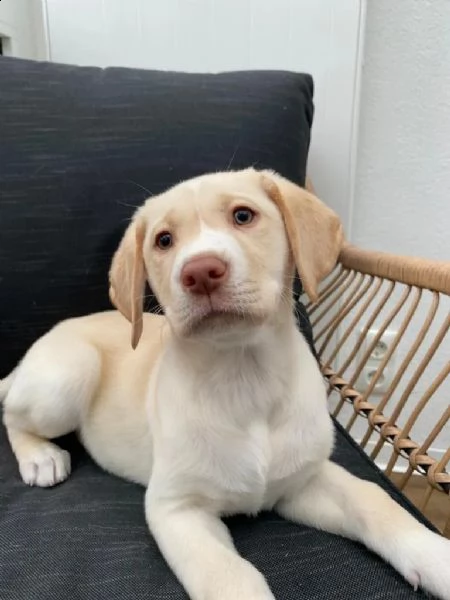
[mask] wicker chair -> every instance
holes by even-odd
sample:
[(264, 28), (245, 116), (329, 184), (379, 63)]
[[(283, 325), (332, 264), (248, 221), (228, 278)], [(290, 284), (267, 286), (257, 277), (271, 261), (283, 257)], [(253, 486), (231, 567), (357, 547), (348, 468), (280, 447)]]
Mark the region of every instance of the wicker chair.
[[(450, 538), (450, 474), (446, 469), (450, 459), (449, 346), (448, 334), (450, 323), (450, 262), (440, 262), (367, 251), (348, 244), (341, 253), (339, 265), (322, 286), (319, 301), (313, 305), (305, 303), (313, 325), (315, 341), (324, 376), (327, 380), (331, 410), (334, 416), (373, 459), (380, 459), (380, 452), (387, 453), (384, 471), (408, 496), (416, 473), (426, 480), (418, 507), (426, 516), (433, 493), (443, 495), (444, 522), (434, 524)], [(391, 368), (391, 383), (382, 395), (374, 395), (386, 368)], [(380, 346), (380, 339), (390, 326), (396, 332), (390, 344)], [(358, 392), (358, 382), (363, 373), (371, 378), (364, 393)], [(448, 449), (442, 456), (433, 457), (432, 444)], [(381, 359), (369, 368), (371, 355), (382, 350)], [(400, 474), (393, 469), (406, 461)], [(395, 357), (399, 359), (396, 365), (391, 364)], [(367, 338), (368, 330), (373, 330), (372, 336)]]

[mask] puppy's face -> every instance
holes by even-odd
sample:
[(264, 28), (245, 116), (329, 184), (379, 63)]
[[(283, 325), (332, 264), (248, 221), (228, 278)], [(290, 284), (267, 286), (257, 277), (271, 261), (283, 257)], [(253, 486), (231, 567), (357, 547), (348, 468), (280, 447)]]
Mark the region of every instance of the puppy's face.
[(272, 318), (279, 310), (283, 295), (289, 296), (288, 274), (294, 264), (289, 265), (288, 245), (282, 216), (261, 185), (260, 177), (255, 173), (241, 172), (206, 175), (181, 184), (158, 197), (149, 200), (141, 213), (146, 223), (143, 250), (144, 263), (151, 286), (176, 334), (186, 336), (229, 337), (239, 332), (247, 334), (248, 330)]
[(342, 227), (337, 216), (314, 196), (278, 175), (269, 171), (259, 172), (249, 169), (244, 171), (210, 174), (187, 181), (148, 201), (137, 211), (113, 259), (110, 274), (110, 294), (112, 302), (132, 324), (132, 346), (136, 346), (141, 335), (144, 286), (147, 277), (176, 335), (185, 337), (192, 336), (243, 343), (266, 322), (273, 322), (283, 307), (290, 307), (292, 275), (295, 264), (303, 282), (303, 287), (313, 301), (317, 296), (317, 284), (333, 269), (343, 241)]

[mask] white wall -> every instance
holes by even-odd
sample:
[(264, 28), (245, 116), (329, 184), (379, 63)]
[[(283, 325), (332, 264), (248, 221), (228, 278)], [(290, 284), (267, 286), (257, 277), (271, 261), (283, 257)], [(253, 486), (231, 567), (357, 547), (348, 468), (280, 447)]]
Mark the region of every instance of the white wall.
[(310, 160), (310, 170), (320, 195), (339, 212), (345, 223), (349, 223), (352, 173), (355, 104), (359, 70), (360, 34), (364, 2), (358, 0), (235, 0), (47, 0), (50, 55), (53, 61), (89, 65), (116, 65), (160, 69), (195, 71), (214, 71), (259, 68), (276, 68), (310, 72), (315, 78), (316, 111)]
[(450, 260), (450, 2), (446, 0), (377, 0), (368, 2), (362, 87), (354, 214), (353, 219), (353, 240), (364, 247)]
[(45, 28), (45, 18), (43, 12), (43, 6), (40, 0), (0, 0), (0, 37), (4, 38), (3, 49), (4, 54), (21, 58), (42, 59), (47, 58), (47, 52)]
[[(363, 247), (432, 258), (450, 260), (450, 1), (444, 0), (369, 0), (367, 9), (364, 57), (360, 105), (360, 117), (354, 205), (352, 215), (352, 241)], [(450, 381), (448, 377), (424, 415), (422, 428), (417, 435), (421, 437), (444, 411), (450, 400)], [(430, 371), (418, 385), (410, 401), (407, 413), (450, 357), (450, 335), (446, 340), (433, 361)], [(417, 313), (407, 336), (407, 342), (412, 342), (426, 313), (422, 307)], [(450, 423), (435, 447), (437, 457), (450, 445)], [(441, 319), (450, 311), (450, 303), (447, 298), (440, 307)], [(405, 354), (401, 348), (396, 359), (398, 365)], [(419, 362), (416, 358), (410, 366), (409, 376)], [(398, 328), (398, 318), (392, 328)]]

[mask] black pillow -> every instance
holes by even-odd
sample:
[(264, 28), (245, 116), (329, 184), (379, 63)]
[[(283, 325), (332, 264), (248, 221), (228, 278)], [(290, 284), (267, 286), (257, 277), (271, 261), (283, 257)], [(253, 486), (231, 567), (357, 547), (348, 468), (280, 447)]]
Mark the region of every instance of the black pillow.
[(109, 308), (107, 276), (110, 260), (133, 210), (148, 196), (159, 193), (179, 181), (205, 172), (249, 167), (271, 168), (295, 182), (304, 184), (313, 110), (313, 82), (309, 75), (277, 71), (258, 71), (212, 74), (189, 74), (116, 68), (100, 69), (0, 58), (0, 377), (7, 373), (36, 338), (61, 319)]

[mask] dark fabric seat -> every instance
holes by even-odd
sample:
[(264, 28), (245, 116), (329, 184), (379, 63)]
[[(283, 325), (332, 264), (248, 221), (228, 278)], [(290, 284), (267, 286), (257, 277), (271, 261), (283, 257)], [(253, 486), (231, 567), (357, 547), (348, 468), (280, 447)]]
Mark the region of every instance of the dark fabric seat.
[[(109, 308), (107, 274), (110, 259), (135, 205), (180, 180), (208, 171), (247, 167), (272, 168), (299, 184), (304, 182), (313, 110), (311, 76), (282, 72), (263, 72), (193, 75), (121, 69), (82, 68), (0, 58), (0, 377), (5, 376), (37, 337), (61, 319)], [(51, 490), (28, 488), (21, 482), (4, 430), (0, 427), (0, 600), (98, 600), (181, 599), (187, 597), (155, 547), (144, 520), (142, 489), (101, 471), (86, 455), (72, 435), (61, 442), (72, 451), (73, 473), (67, 482)], [(271, 513), (253, 519), (238, 517), (228, 520), (239, 551), (264, 572), (279, 600), (372, 598), (377, 600), (419, 598), (394, 570), (358, 544), (312, 529), (291, 524)], [(415, 512), (338, 427), (335, 459), (355, 474), (380, 483), (408, 509)], [(303, 308), (299, 305), (299, 324), (310, 340), (310, 323)]]
[[(62, 445), (71, 450), (74, 470), (68, 481), (53, 489), (38, 489), (25, 486), (19, 476), (3, 427), (0, 436), (0, 599), (5, 600), (148, 600), (180, 600), (188, 598), (159, 552), (146, 527), (143, 508), (144, 489), (103, 472), (87, 455), (73, 436), (65, 438)], [(358, 599), (371, 600), (397, 600), (426, 598), (421, 592), (414, 593), (412, 589), (390, 566), (360, 545), (337, 536), (288, 522), (273, 513), (266, 513), (254, 519), (239, 516), (227, 520), (238, 550), (261, 570), (267, 578), (278, 600), (296, 600), (300, 598), (328, 600)], [(338, 427), (335, 460), (355, 474), (380, 484), (411, 512), (416, 512)]]

